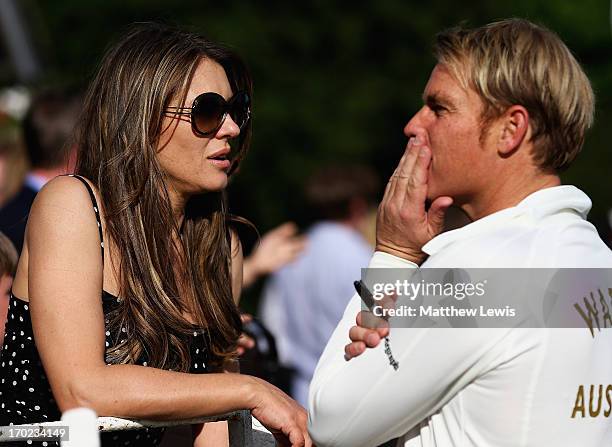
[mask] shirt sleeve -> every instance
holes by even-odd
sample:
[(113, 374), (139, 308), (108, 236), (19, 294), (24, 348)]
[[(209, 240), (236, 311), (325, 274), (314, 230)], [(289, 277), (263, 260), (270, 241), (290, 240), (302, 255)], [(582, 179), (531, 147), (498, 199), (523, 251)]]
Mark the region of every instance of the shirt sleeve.
[[(455, 394), (494, 364), (499, 357), (496, 347), (509, 330), (503, 329), (462, 329), (424, 328), (418, 329), (392, 328), (389, 338), (392, 355), (399, 364), (397, 371), (391, 366), (383, 343), (348, 362), (344, 357), (344, 346), (349, 343), (348, 332), (361, 308), (360, 296), (354, 294), (320, 359), (310, 386), (309, 399), (309, 430), (316, 446), (373, 446), (403, 435), (450, 400)], [(376, 252), (368, 267), (418, 268), (416, 265), (387, 254)]]

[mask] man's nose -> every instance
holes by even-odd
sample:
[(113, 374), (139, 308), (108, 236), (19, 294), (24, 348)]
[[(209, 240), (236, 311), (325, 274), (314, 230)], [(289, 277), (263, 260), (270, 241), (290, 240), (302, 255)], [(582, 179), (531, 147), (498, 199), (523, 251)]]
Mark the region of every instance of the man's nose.
[(413, 137), (422, 136), (425, 132), (425, 128), (424, 123), (422, 118), (425, 107), (423, 107), (413, 116), (405, 126), (403, 130), (404, 134), (409, 138)]

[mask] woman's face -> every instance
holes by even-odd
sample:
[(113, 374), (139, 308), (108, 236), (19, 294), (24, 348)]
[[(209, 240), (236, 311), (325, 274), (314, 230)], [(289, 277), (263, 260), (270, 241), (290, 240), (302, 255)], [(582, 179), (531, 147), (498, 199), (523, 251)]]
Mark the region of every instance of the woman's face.
[[(230, 144), (229, 140), (238, 136), (240, 132), (238, 125), (227, 115), (222, 125), (215, 135), (203, 137), (197, 135), (193, 132), (188, 115), (173, 117), (170, 113), (163, 121), (157, 157), (160, 165), (166, 176), (167, 185), (171, 194), (186, 198), (193, 194), (222, 190), (227, 186), (228, 178)], [(197, 96), (206, 92), (216, 92), (228, 101), (233, 93), (224, 69), (216, 62), (204, 58), (198, 65), (189, 88), (184, 107), (190, 107)], [(179, 103), (170, 103), (171, 106), (180, 107)], [(225, 155), (227, 159), (217, 159)]]

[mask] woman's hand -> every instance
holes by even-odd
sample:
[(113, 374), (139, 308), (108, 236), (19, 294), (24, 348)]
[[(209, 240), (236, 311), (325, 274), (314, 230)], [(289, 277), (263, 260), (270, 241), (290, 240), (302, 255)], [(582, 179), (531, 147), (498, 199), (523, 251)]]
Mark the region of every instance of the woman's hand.
[(278, 443), (283, 446), (300, 447), (312, 447), (312, 442), (307, 430), (307, 414), (305, 410), (286, 394), (276, 387), (260, 379), (253, 377), (253, 395), (250, 407), (252, 415), (264, 425), (275, 437)]

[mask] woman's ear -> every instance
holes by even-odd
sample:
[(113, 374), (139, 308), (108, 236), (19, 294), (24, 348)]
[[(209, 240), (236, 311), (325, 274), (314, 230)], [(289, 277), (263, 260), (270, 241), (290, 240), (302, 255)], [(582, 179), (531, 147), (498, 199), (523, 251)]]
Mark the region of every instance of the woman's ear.
[(523, 142), (529, 141), (530, 137), (529, 114), (525, 107), (518, 105), (513, 105), (506, 110), (500, 118), (502, 129), (498, 146), (498, 152), (503, 156), (507, 156), (511, 154), (519, 148)]

